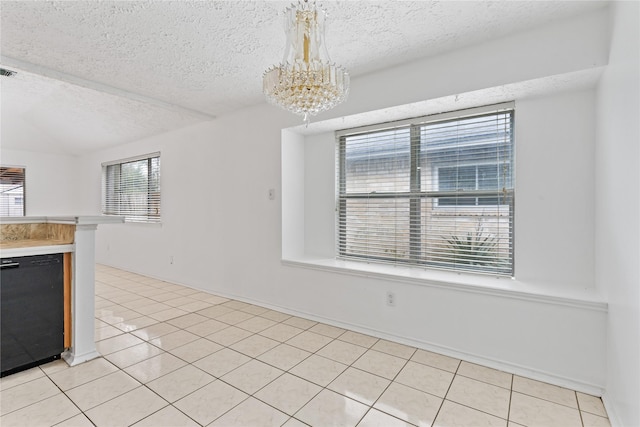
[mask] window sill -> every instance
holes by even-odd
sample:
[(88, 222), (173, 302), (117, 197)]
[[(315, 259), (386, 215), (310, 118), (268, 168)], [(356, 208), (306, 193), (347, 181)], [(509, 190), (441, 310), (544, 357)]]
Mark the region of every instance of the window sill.
[(155, 227), (162, 227), (162, 222), (156, 222), (136, 221), (131, 221), (125, 220), (125, 224), (136, 226)]
[(581, 292), (566, 292), (537, 284), (525, 283), (514, 278), (479, 275), (471, 273), (460, 273), (416, 268), (323, 258), (305, 257), (293, 259), (282, 259), (282, 265), (290, 267), (296, 267), (376, 279), (414, 284), (418, 285), (500, 297), (569, 306), (598, 311), (607, 312), (607, 303), (595, 291), (585, 290)]
[(124, 223), (126, 224), (143, 225), (158, 225), (158, 226), (162, 225), (162, 221), (141, 221), (129, 220), (125, 219)]
[(121, 215), (103, 214), (103, 217), (119, 217), (124, 219), (123, 223), (127, 225), (141, 226), (160, 227), (162, 226), (162, 220), (158, 221), (131, 220), (125, 217), (127, 216)]

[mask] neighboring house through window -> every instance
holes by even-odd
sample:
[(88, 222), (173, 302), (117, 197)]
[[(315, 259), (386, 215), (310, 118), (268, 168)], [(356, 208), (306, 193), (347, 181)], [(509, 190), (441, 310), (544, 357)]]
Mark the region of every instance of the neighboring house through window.
[[(459, 192), (481, 190), (490, 190), (495, 189), (499, 185), (500, 175), (502, 172), (506, 175), (510, 174), (508, 165), (502, 165), (495, 163), (481, 164), (455, 166), (437, 167), (438, 178), (438, 190), (448, 192), (455, 191)], [(498, 198), (494, 197), (470, 197), (458, 196), (456, 197), (442, 197), (438, 198), (438, 206), (465, 206), (498, 205)]]
[(513, 272), (514, 183), (513, 176), (514, 143), (513, 136), (513, 105), (509, 104), (428, 117), (354, 130), (338, 132), (338, 179), (337, 252), (339, 258), (479, 272), (511, 276)]
[(26, 211), (25, 206), (25, 168), (21, 167), (14, 167), (2, 166), (0, 169), (0, 216), (24, 216)]
[(160, 165), (160, 152), (146, 155), (102, 164), (103, 189), (102, 208), (102, 213), (108, 215), (124, 215), (127, 222), (148, 222), (155, 223), (161, 221)]

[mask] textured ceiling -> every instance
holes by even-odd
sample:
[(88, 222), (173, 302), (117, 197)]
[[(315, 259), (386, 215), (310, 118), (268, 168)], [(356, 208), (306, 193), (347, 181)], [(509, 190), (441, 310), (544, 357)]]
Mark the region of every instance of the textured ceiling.
[[(282, 59), (285, 38), (280, 14), (291, 2), (269, 1), (4, 1), (0, 2), (0, 64), (20, 72), (15, 78), (1, 78), (2, 102), (3, 147), (42, 150), (42, 142), (35, 141), (28, 135), (38, 129), (59, 146), (56, 151), (81, 153), (131, 141), (176, 128), (264, 101), (261, 91), (261, 72)], [(328, 1), (323, 4), (330, 18), (327, 30), (327, 43), (332, 60), (347, 67), (353, 77), (394, 65), (498, 37), (601, 7), (603, 2), (557, 1)]]

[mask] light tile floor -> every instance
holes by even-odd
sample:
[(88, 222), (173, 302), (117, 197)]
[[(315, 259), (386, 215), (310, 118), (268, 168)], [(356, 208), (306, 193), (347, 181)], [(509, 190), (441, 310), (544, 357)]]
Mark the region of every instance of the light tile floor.
[(607, 415), (599, 398), (418, 349), (165, 282), (99, 265), (96, 274), (96, 345), (102, 357), (71, 368), (60, 360), (1, 379), (1, 426), (27, 426), (280, 426), (480, 426), (609, 426)]

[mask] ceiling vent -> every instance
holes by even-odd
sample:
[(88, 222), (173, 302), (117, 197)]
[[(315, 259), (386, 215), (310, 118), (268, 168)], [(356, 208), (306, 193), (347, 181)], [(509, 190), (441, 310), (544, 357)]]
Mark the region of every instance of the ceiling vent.
[(4, 77), (11, 77), (15, 75), (17, 73), (14, 71), (3, 68), (0, 68), (0, 75)]

